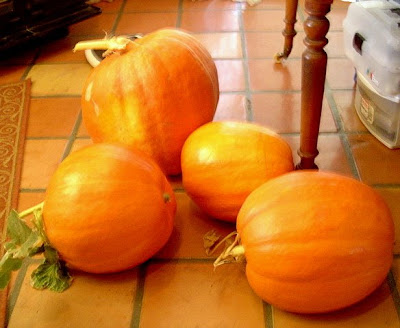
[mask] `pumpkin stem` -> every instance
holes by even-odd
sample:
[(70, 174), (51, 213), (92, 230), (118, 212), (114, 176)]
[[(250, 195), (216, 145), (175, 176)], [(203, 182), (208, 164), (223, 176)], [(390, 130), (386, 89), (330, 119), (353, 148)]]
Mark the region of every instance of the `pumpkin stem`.
[(163, 193), (163, 198), (165, 203), (166, 203), (170, 202), (171, 198), (171, 196), (167, 193)]
[(35, 212), (36, 211), (41, 211), (43, 209), (44, 203), (45, 202), (42, 202), (38, 204), (19, 213), (19, 217), (22, 218), (31, 214)]
[(215, 231), (213, 230), (205, 235), (203, 239), (206, 238), (214, 238), (213, 245), (209, 245), (211, 246), (206, 249), (206, 253), (209, 257), (210, 256), (224, 243), (226, 243), (228, 246), (232, 243), (228, 243), (228, 240), (232, 237), (237, 235), (237, 233), (236, 231), (232, 232), (225, 237), (215, 245), (215, 243), (219, 240), (220, 236), (216, 236), (215, 233)]
[(127, 44), (134, 42), (128, 38), (121, 36), (114, 36), (114, 37), (102, 39), (83, 41), (78, 42), (73, 49), (73, 53), (79, 50), (87, 50), (91, 49), (98, 50), (107, 50), (107, 52), (122, 51), (126, 49)]
[[(214, 269), (215, 268), (221, 265), (234, 262), (243, 262), (245, 258), (244, 254), (245, 252), (243, 245), (240, 245), (240, 238), (239, 233), (235, 232), (236, 236), (234, 242), (227, 247), (219, 256), (215, 261), (213, 265), (214, 265)], [(229, 237), (233, 234), (231, 234), (226, 237)]]

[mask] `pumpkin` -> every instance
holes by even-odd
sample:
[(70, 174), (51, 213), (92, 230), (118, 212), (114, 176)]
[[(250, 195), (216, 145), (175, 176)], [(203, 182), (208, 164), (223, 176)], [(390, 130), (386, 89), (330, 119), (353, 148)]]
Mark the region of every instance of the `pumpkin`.
[(247, 196), (255, 189), (270, 179), (293, 170), (293, 163), (292, 152), (288, 144), (277, 134), (265, 127), (253, 123), (226, 121), (215, 121), (202, 126), (192, 133), (186, 141), (182, 150), (182, 181), (184, 189), (194, 202), (206, 213), (214, 218), (230, 222), (235, 222), (239, 210)]
[(147, 260), (163, 247), (172, 233), (176, 204), (172, 189), (164, 174), (151, 158), (138, 151), (134, 151), (118, 145), (104, 144), (94, 144), (72, 153), (61, 163), (50, 180), (45, 197), (43, 211), (43, 222), (46, 235), (50, 243), (58, 252), (61, 258), (71, 267), (92, 273), (118, 272), (135, 266)]
[(358, 302), (374, 291), (385, 279), (390, 269), (393, 257), (394, 226), (390, 211), (381, 196), (370, 187), (355, 179), (328, 172), (306, 171), (298, 171), (277, 177), (264, 184), (251, 193), (242, 206), (237, 221), (237, 231), (239, 235), (246, 260), (246, 273), (248, 281), (253, 290), (265, 301), (284, 310), (300, 313), (321, 313), (340, 309)]
[(83, 121), (90, 136), (95, 143), (104, 142), (118, 143), (139, 149), (152, 157), (167, 175), (176, 175), (181, 173), (180, 162), (181, 149), (186, 139), (192, 131), (213, 119), (219, 98), (219, 87), (216, 66), (209, 53), (198, 40), (186, 32), (176, 29), (160, 29), (132, 42), (128, 42), (125, 48), (114, 52), (102, 61), (91, 73), (84, 84), (81, 101)]

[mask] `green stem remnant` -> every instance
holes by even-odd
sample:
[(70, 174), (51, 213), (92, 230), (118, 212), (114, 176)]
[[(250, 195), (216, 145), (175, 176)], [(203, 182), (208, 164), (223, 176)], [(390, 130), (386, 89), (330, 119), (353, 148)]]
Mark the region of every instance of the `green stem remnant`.
[[(48, 288), (51, 290), (59, 292), (63, 291), (70, 286), (72, 279), (67, 270), (65, 263), (60, 259), (56, 250), (49, 244), (43, 228), (42, 215), (44, 202), (43, 202), (19, 213), (15, 210), (11, 210), (7, 222), (7, 241), (4, 245), (5, 252), (0, 261), (0, 289), (4, 289), (8, 284), (11, 278), (11, 272), (18, 270), (21, 266), (24, 259), (42, 253), (44, 254), (44, 260), (37, 269), (32, 272), (31, 279), (31, 285), (36, 288), (41, 289)], [(32, 224), (33, 228), (29, 227), (23, 217), (33, 214)]]
[(134, 42), (126, 37), (120, 36), (113, 36), (115, 37), (85, 41), (81, 41), (76, 44), (73, 50), (75, 52), (81, 50), (91, 50), (89, 49), (98, 50), (107, 50), (102, 56), (106, 56), (111, 53), (116, 52), (120, 52), (126, 49), (127, 44)]

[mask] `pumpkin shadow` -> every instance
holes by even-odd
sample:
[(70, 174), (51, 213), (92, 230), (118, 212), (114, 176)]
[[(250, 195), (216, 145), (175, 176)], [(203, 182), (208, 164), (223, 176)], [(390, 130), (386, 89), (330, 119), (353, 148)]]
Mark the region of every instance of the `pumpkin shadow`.
[(354, 304), (345, 308), (335, 311), (327, 313), (321, 314), (298, 314), (292, 313), (292, 315), (302, 319), (306, 321), (319, 322), (322, 324), (328, 322), (347, 322), (353, 320), (358, 317), (360, 317), (367, 313), (375, 311), (378, 317), (382, 310), (377, 309), (380, 307), (388, 307), (384, 303), (388, 301), (388, 299), (392, 297), (392, 293), (394, 292), (394, 288), (390, 286), (387, 280), (378, 287), (378, 288), (365, 298)]

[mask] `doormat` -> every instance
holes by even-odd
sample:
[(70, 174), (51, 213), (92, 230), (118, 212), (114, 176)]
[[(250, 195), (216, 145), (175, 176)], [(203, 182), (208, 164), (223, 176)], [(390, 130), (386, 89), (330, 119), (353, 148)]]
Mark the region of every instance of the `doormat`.
[[(20, 184), (22, 163), (27, 125), (28, 111), (30, 99), (31, 80), (25, 80), (23, 81), (0, 85), (0, 230), (1, 234), (0, 245), (1, 246), (0, 255), (3, 255), (3, 243), (5, 238), (6, 228), (6, 220), (11, 209), (17, 208), (19, 190)], [(8, 290), (0, 290), (0, 327), (4, 327), (5, 323), (7, 298)]]

